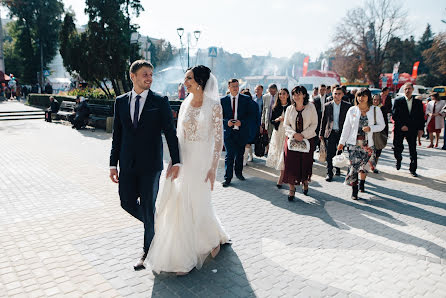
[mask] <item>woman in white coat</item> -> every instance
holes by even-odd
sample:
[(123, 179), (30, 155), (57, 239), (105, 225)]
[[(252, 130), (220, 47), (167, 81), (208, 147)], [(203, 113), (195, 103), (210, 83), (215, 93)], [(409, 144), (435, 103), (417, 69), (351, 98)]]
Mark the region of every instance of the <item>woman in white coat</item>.
[(337, 150), (343, 150), (346, 143), (349, 154), (350, 165), (346, 176), (345, 183), (352, 186), (352, 199), (358, 199), (358, 176), (360, 176), (359, 185), (359, 191), (364, 192), (366, 176), (369, 170), (374, 170), (376, 164), (373, 137), (373, 133), (383, 131), (385, 124), (381, 109), (374, 107), (370, 90), (366, 88), (361, 88), (356, 94), (355, 101), (355, 105), (348, 110)]

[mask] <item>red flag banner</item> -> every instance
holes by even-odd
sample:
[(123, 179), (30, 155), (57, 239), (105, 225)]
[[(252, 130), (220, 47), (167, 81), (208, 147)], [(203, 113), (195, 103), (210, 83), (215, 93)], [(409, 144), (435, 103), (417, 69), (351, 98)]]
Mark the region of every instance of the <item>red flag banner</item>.
[(305, 77), (308, 70), (309, 60), (309, 56), (307, 56), (304, 58), (303, 67), (303, 72), (302, 76)]
[(418, 78), (417, 77), (418, 68), (420, 61), (416, 61), (418, 62), (415, 62), (413, 66), (412, 77), (414, 79)]

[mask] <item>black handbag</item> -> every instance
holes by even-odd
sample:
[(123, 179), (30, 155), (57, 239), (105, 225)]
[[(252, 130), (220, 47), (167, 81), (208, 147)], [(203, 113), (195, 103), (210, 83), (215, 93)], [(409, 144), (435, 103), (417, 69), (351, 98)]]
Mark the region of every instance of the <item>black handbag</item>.
[[(375, 149), (380, 150), (386, 147), (387, 143), (387, 134), (385, 131), (385, 129), (381, 130), (383, 131), (373, 133), (373, 137), (374, 145)], [(374, 108), (374, 125), (376, 125), (376, 105)]]
[(266, 146), (268, 145), (269, 141), (267, 132), (265, 132), (261, 134), (258, 134), (255, 140), (255, 144), (254, 142), (255, 147), (254, 152), (257, 157), (263, 157), (265, 154)]

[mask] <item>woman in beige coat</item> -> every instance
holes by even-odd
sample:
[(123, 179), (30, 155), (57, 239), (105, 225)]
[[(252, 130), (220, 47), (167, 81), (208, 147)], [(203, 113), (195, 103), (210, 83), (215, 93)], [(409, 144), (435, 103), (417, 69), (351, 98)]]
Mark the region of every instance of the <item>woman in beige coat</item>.
[[(309, 96), (304, 86), (295, 86), (292, 91), (292, 105), (287, 108), (284, 119), (284, 124), (286, 139), (284, 146), (284, 169), (283, 182), (289, 184), (290, 190), (288, 200), (291, 201), (294, 199), (295, 191), (295, 185), (302, 183), (303, 194), (307, 195), (308, 191), (308, 184), (311, 179), (313, 162), (313, 154), (315, 149), (316, 129), (318, 122), (318, 118), (315, 106), (309, 102)], [(310, 147), (308, 152), (302, 152), (289, 150), (288, 145), (288, 139), (293, 139), (297, 141), (308, 140)]]

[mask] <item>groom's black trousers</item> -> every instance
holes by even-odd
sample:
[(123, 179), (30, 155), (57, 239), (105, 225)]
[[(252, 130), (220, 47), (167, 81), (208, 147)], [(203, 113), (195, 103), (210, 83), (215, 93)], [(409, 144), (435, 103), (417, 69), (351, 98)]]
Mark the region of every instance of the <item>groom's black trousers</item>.
[[(144, 226), (144, 251), (148, 251), (152, 240), (154, 236), (154, 223), (155, 203), (159, 187), (159, 182), (161, 171), (156, 171), (145, 173), (140, 173), (131, 170), (122, 172), (119, 175), (119, 192), (122, 208), (136, 218), (143, 222)], [(138, 198), (140, 199), (138, 204)]]

